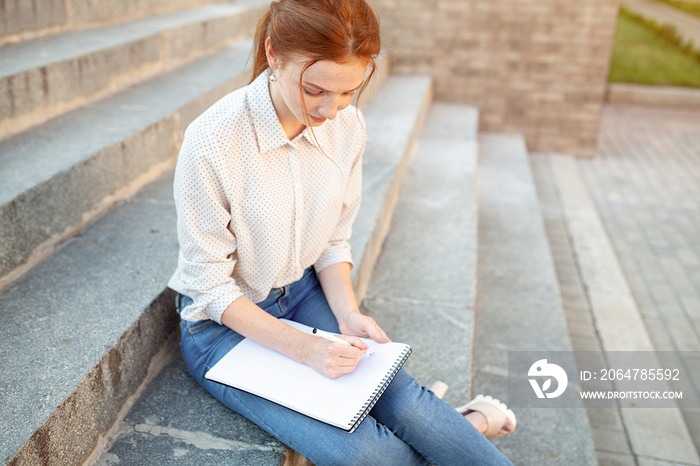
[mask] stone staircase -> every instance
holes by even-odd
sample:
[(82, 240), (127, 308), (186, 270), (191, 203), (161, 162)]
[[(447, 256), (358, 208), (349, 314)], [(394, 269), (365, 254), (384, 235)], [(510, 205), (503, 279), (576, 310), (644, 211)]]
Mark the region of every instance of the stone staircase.
[[(171, 176), (184, 129), (200, 112), (227, 93), (248, 83), (252, 32), (266, 0), (237, 0), (221, 3), (152, 0), (150, 7), (140, 11), (128, 1), (111, 22), (103, 13), (81, 22), (75, 5), (64, 22), (23, 18), (26, 29), (3, 30), (0, 79), (0, 138), (0, 356), (4, 364), (0, 376), (0, 452), (6, 464), (277, 464), (288, 459), (284, 446), (248, 421), (220, 406), (191, 379), (178, 353), (174, 293), (165, 287), (178, 258)], [(365, 311), (378, 320), (394, 339), (411, 343), (415, 351), (406, 368), (426, 386), (440, 379), (450, 386), (445, 399), (456, 406), (480, 391), (507, 398), (503, 364), (506, 352), (558, 336), (548, 349), (570, 350), (555, 275), (527, 161), (527, 153), (520, 135), (478, 135), (477, 108), (433, 102), (429, 77), (391, 75), (390, 59), (385, 58), (363, 107), (369, 134), (364, 163), (363, 200), (351, 241), (356, 263), (352, 283)], [(497, 443), (518, 464), (540, 464), (554, 457), (569, 464), (595, 464), (590, 428), (581, 410), (572, 409), (564, 430), (558, 410), (519, 412), (518, 433)], [(516, 249), (526, 249), (537, 268), (511, 261)], [(528, 326), (545, 311), (551, 333)], [(525, 273), (534, 281), (515, 285), (508, 277)], [(522, 241), (520, 225), (530, 225), (524, 247), (512, 243)], [(526, 313), (511, 304), (529, 301)]]

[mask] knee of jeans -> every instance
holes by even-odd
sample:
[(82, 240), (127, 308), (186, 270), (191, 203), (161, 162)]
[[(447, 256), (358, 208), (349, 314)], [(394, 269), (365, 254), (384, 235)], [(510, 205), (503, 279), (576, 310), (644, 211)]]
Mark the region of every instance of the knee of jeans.
[(374, 442), (357, 442), (350, 448), (333, 448), (329, 451), (325, 452), (322, 458), (314, 462), (320, 464), (351, 466), (401, 464), (399, 463), (393, 463), (387, 454), (386, 450), (382, 448)]
[(407, 465), (416, 464), (417, 455), (413, 449), (397, 437), (387, 428), (368, 418), (356, 432), (347, 435), (351, 436), (353, 441), (343, 448), (334, 447), (324, 453), (324, 457), (316, 463), (323, 464), (363, 466), (368, 465)]

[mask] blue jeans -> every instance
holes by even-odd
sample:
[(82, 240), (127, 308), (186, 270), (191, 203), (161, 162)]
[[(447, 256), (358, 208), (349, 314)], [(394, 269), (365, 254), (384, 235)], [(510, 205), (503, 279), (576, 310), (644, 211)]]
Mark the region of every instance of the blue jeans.
[[(195, 380), (215, 398), (232, 410), (244, 416), (317, 465), (408, 465), (432, 463), (438, 465), (510, 465), (510, 461), (457, 411), (418, 383), (402, 369), (355, 432), (350, 433), (310, 418), (264, 399), (206, 379), (203, 374), (244, 338), (241, 335), (210, 320), (191, 322), (182, 320), (181, 325), (181, 347), (185, 362)], [(313, 267), (307, 269), (300, 280), (284, 287), (272, 290), (267, 298), (258, 305), (272, 316), (281, 317), (332, 332), (339, 332), (338, 324), (330, 309)], [(183, 295), (178, 295), (178, 312), (193, 301)]]

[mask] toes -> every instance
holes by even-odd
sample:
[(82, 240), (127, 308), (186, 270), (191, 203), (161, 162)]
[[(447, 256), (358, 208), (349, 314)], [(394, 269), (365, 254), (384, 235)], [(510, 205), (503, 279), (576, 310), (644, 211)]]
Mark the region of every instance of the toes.
[(505, 423), (499, 432), (498, 437), (500, 437), (508, 434), (512, 432), (513, 430), (513, 426), (511, 421), (507, 419)]
[(506, 420), (506, 422), (503, 427), (502, 430), (503, 431), (507, 432), (505, 433), (510, 433), (513, 429), (513, 425), (511, 421), (510, 420)]

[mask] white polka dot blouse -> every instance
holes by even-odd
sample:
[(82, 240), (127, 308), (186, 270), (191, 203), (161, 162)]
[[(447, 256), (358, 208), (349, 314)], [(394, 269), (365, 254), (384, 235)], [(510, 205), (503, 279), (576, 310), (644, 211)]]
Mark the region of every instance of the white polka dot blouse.
[(317, 271), (337, 262), (353, 263), (348, 241), (360, 204), (362, 159), (366, 138), (362, 115), (352, 105), (337, 113), (337, 117), (312, 130), (321, 149), (316, 146), (308, 128), (290, 142), (277, 117), (269, 93), (267, 70), (247, 86), (225, 96), (192, 122), (186, 130), (175, 173), (174, 190), (180, 248), (178, 266), (168, 286), (194, 300), (183, 312), (181, 318), (191, 321), (211, 319), (219, 323), (223, 312), (236, 298), (244, 295), (254, 302), (264, 301), (272, 288), (278, 288), (300, 279), (305, 269), (313, 265)]

